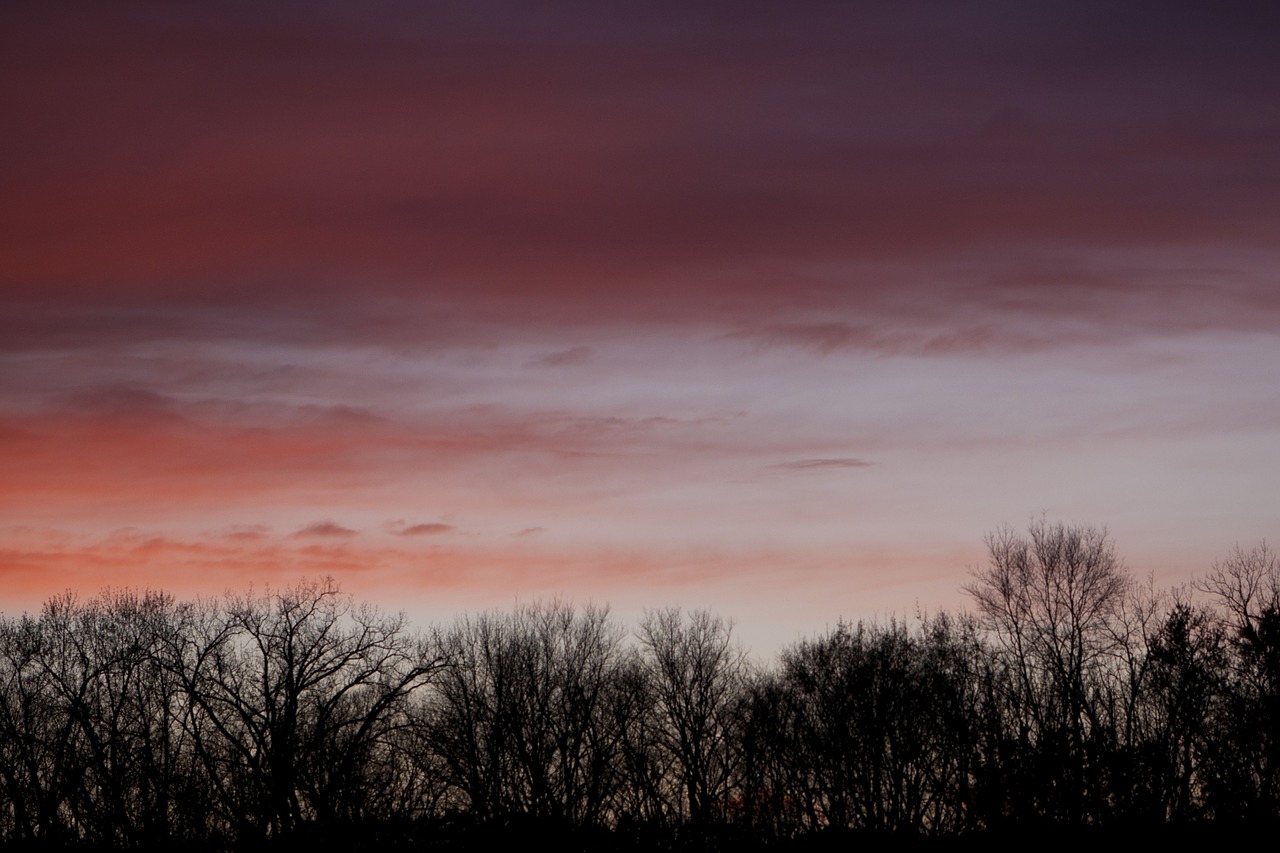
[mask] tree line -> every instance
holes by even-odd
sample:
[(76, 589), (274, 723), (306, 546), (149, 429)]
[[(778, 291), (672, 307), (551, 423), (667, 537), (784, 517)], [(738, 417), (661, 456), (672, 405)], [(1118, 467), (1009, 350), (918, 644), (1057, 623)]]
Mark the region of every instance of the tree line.
[(423, 632), (343, 594), (332, 581), (305, 581), (289, 589), (185, 601), (156, 592), (110, 591), (85, 601), (70, 593), (50, 599), (39, 613), (0, 618), (0, 843), (140, 849), (180, 842), (207, 850), (246, 849), (306, 838), (416, 850), (482, 832), (553, 830), (633, 849), (711, 849), (746, 843), (781, 846), (852, 830), (904, 838), (963, 837), (1015, 827), (1195, 826), (1280, 819), (1280, 562), (1266, 546), (1234, 551), (1189, 588), (1164, 592), (1130, 578), (1105, 530), (1040, 521), (1024, 532), (1005, 528), (988, 536), (989, 563), (970, 573), (971, 612), (840, 626), (784, 650), (772, 665), (754, 664), (733, 638), (732, 623), (707, 611), (653, 610), (630, 632), (603, 608), (544, 603), (474, 615)]

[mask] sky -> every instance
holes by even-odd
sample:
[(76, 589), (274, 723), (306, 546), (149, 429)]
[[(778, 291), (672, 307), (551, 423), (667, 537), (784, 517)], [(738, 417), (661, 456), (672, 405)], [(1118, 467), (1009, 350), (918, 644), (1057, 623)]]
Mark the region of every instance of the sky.
[(331, 574), (352, 595), (425, 622), (541, 598), (610, 604), (624, 622), (655, 606), (707, 607), (736, 620), (738, 637), (764, 653), (846, 620), (966, 607), (962, 584), (986, 560), (985, 534), (1040, 519), (1106, 527), (1134, 577), (1182, 585), (1239, 545), (1280, 537), (1280, 11), (1270, 4), (1162, 2), (508, 2), (19, 2), (6, 5), (0, 50), (0, 611), (17, 614), (62, 591), (129, 586), (203, 596)]

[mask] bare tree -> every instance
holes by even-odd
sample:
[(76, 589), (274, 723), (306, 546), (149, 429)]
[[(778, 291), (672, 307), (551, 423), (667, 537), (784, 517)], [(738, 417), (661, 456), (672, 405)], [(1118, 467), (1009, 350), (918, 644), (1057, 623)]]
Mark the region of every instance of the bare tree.
[[(64, 685), (72, 687), (73, 696), (85, 682), (84, 669), (75, 655), (64, 659), (44, 619), (25, 615), (19, 619), (0, 622), (0, 773), (4, 798), (0, 812), (0, 827), (5, 841), (59, 843), (78, 840), (80, 834), (67, 825), (65, 803), (73, 797), (83, 770), (78, 753), (77, 726), (66, 705)], [(61, 673), (51, 679), (50, 670)]]
[(1071, 820), (1085, 819), (1086, 799), (1098, 791), (1085, 777), (1090, 769), (1087, 751), (1102, 722), (1095, 699), (1121, 632), (1115, 623), (1131, 583), (1106, 529), (1041, 521), (1031, 524), (1025, 536), (1005, 527), (987, 536), (989, 564), (972, 572), (972, 581), (964, 587), (975, 601), (981, 621), (995, 639), (1009, 665), (1017, 693), (1009, 699), (1021, 718), (1022, 736), (1037, 752), (1044, 799), (1039, 807)]
[[(755, 753), (776, 754), (771, 771), (787, 787), (781, 792), (766, 787), (767, 800), (779, 816), (809, 830), (822, 827), (861, 828), (910, 834), (954, 831), (963, 826), (962, 800), (971, 780), (980, 712), (976, 690), (976, 641), (967, 625), (944, 615), (925, 621), (917, 634), (895, 621), (883, 626), (842, 624), (824, 637), (799, 643), (783, 654), (781, 673), (771, 685), (778, 695), (769, 706), (754, 709), (768, 713), (771, 731), (756, 731)], [(753, 764), (760, 765), (763, 756), (752, 755)]]
[(608, 818), (623, 767), (623, 740), (628, 730), (626, 676), (632, 667), (621, 642), (623, 633), (603, 607), (578, 610), (561, 602), (521, 607), (511, 614), (485, 614), (461, 619), (439, 635), (438, 646), (449, 661), (426, 708), (426, 740), (439, 757), (461, 808), (484, 820), (524, 816), (582, 825), (603, 824)]
[(1266, 612), (1280, 610), (1280, 557), (1263, 542), (1247, 552), (1237, 545), (1225, 560), (1215, 563), (1207, 575), (1196, 584), (1198, 588), (1214, 597), (1228, 612), (1238, 633), (1244, 636), (1257, 629)]
[(661, 748), (670, 758), (676, 790), (670, 800), (674, 812), (696, 825), (708, 820), (728, 802), (740, 758), (740, 740), (738, 735), (745, 698), (744, 690), (749, 672), (745, 651), (732, 640), (732, 624), (706, 611), (694, 611), (685, 616), (678, 607), (648, 613), (637, 631), (655, 694), (658, 720), (654, 733)]
[(1247, 552), (1237, 546), (1225, 560), (1216, 564), (1198, 586), (1213, 596), (1228, 615), (1224, 627), (1228, 630), (1234, 652), (1230, 694), (1231, 710), (1218, 745), (1224, 757), (1217, 763), (1223, 772), (1218, 779), (1222, 791), (1216, 798), (1224, 812), (1232, 808), (1241, 816), (1273, 818), (1280, 814), (1280, 558), (1263, 543)]
[(160, 651), (173, 635), (176, 609), (173, 600), (164, 594), (114, 591), (83, 602), (70, 592), (50, 599), (38, 616), (3, 622), (0, 632), (0, 779), (10, 800), (0, 838), (89, 842), (109, 846), (130, 846), (159, 838), (181, 838), (200, 834), (201, 827), (192, 827), (193, 788), (178, 726), (180, 688), (161, 663)]
[(1158, 799), (1160, 818), (1180, 822), (1205, 816), (1220, 773), (1214, 728), (1223, 712), (1229, 668), (1228, 649), (1221, 626), (1208, 611), (1182, 598), (1175, 601), (1149, 643), (1150, 688), (1148, 692), (1156, 724), (1150, 736), (1152, 758), (1143, 769), (1145, 777), (1136, 781), (1150, 787)]
[(442, 663), (407, 631), (402, 617), (387, 617), (368, 606), (357, 606), (328, 579), (261, 595), (231, 596), (221, 604), (194, 609), (173, 664), (182, 677), (191, 708), (186, 724), (211, 785), (216, 790), (226, 819), (243, 833), (276, 835), (294, 830), (304, 821), (326, 822), (358, 816), (366, 801), (377, 796), (377, 774), (367, 775), (392, 742), (389, 733), (407, 724), (405, 708), (409, 695), (429, 682)]

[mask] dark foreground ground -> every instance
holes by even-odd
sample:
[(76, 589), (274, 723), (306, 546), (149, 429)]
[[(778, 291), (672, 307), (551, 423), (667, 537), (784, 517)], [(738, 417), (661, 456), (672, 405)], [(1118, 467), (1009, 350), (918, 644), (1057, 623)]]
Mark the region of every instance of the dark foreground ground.
[[(917, 851), (921, 853), (1037, 853), (1063, 849), (1089, 853), (1114, 850), (1135, 851), (1195, 850), (1199, 853), (1217, 853), (1226, 849), (1252, 850), (1270, 849), (1280, 835), (1280, 823), (1211, 821), (1189, 824), (1158, 824), (1075, 828), (1046, 824), (1021, 826), (945, 837), (927, 837), (845, 830), (823, 831), (792, 839), (766, 840), (732, 827), (717, 827), (696, 831), (686, 828), (677, 831), (636, 828), (628, 831), (571, 828), (530, 821), (517, 821), (506, 824), (484, 826), (433, 822), (328, 828), (324, 832), (308, 830), (264, 844), (231, 848), (238, 853), (274, 853), (278, 851), (350, 851), (356, 853), (460, 853), (472, 851), (548, 850), (569, 853), (718, 853), (833, 853), (838, 850), (865, 853)], [(26, 851), (70, 850), (88, 852), (122, 849), (98, 844), (57, 844), (44, 842), (11, 844), (5, 850)], [(142, 851), (181, 850), (185, 853), (216, 853), (220, 848), (173, 839), (156, 839), (152, 845), (129, 848)]]

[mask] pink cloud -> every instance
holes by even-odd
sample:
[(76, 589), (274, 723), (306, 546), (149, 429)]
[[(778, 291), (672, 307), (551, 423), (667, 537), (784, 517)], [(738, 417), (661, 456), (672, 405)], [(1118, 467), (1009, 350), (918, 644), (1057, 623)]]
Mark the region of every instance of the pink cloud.
[(452, 532), (456, 529), (452, 525), (441, 523), (418, 523), (403, 528), (396, 531), (397, 535), (406, 536), (438, 535)]
[(332, 521), (318, 521), (307, 525), (290, 535), (294, 538), (319, 537), (324, 538), (348, 538), (358, 535), (358, 531), (344, 527)]

